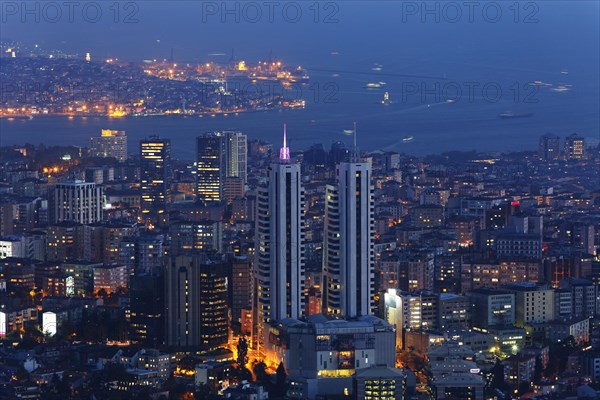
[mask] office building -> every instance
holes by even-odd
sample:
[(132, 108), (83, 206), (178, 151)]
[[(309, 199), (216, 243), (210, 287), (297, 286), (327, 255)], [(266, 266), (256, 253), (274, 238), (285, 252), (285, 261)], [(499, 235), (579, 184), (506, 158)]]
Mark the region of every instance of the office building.
[(214, 132), (203, 135), (197, 138), (196, 143), (197, 162), (196, 173), (197, 185), (196, 190), (197, 198), (204, 202), (218, 202), (222, 200), (225, 181), (226, 178), (240, 178), (244, 183), (247, 178), (247, 136), (239, 132), (224, 131), (226, 132)]
[(127, 137), (124, 131), (103, 129), (100, 137), (91, 137), (91, 147), (90, 152), (93, 157), (114, 158), (121, 162), (126, 161), (128, 148), (127, 147)]
[(156, 224), (165, 225), (167, 221), (167, 205), (170, 199), (170, 140), (164, 139), (163, 140), (156, 136), (140, 141), (141, 163), (140, 173), (141, 207), (142, 221), (148, 226), (152, 226)]
[(467, 329), (471, 320), (471, 304), (468, 297), (449, 293), (440, 293), (438, 301), (438, 321), (437, 325), (438, 329), (445, 331), (452, 329)]
[(218, 260), (212, 260), (201, 255), (187, 256), (169, 257), (165, 270), (165, 302), (166, 344), (184, 349), (212, 350), (227, 344), (228, 334), (227, 275), (225, 265)]
[(164, 281), (162, 276), (156, 275), (133, 275), (131, 278), (130, 297), (131, 301), (130, 320), (130, 338), (132, 342), (148, 346), (155, 347), (163, 344), (164, 336)]
[(373, 310), (375, 264), (374, 255), (374, 232), (373, 187), (371, 183), (371, 164), (367, 162), (360, 162), (356, 148), (351, 162), (342, 162), (336, 168), (336, 183), (326, 187), (325, 223), (323, 256), (324, 292), (324, 313), (352, 317), (371, 314)]
[(177, 221), (172, 221), (169, 226), (170, 246), (170, 253), (174, 255), (184, 253), (191, 250), (209, 252), (222, 252), (222, 230), (223, 232), (222, 222), (205, 220), (201, 221), (189, 221), (179, 220)]
[(362, 316), (355, 319), (343, 320), (318, 314), (308, 317), (306, 322), (291, 318), (280, 321), (271, 328), (271, 338), (278, 359), (283, 361), (294, 397), (312, 399), (322, 396), (340, 396), (352, 390), (352, 378), (354, 374), (377, 365), (393, 368), (395, 364), (394, 337), (394, 329), (386, 322), (373, 316)]
[(211, 133), (198, 137), (196, 143), (197, 157), (196, 159), (197, 163), (196, 174), (197, 184), (196, 191), (197, 199), (203, 202), (219, 202), (222, 196), (223, 184), (226, 172), (225, 168), (226, 162), (226, 142), (224, 137), (215, 133)]
[(245, 311), (251, 309), (252, 303), (252, 265), (250, 259), (244, 255), (240, 257), (235, 257), (232, 261), (231, 294), (231, 313), (232, 323), (237, 328), (242, 326), (242, 318)]
[(244, 183), (247, 179), (247, 136), (240, 132), (227, 131), (222, 133), (225, 138), (225, 146), (226, 154), (225, 159), (226, 163), (225, 172), (225, 177), (234, 177), (241, 178)]
[(406, 381), (406, 377), (401, 370), (385, 366), (381, 366), (377, 365), (357, 371), (353, 378), (353, 394), (355, 399), (375, 400), (386, 399), (392, 399), (403, 400), (405, 397)]
[(305, 271), (304, 248), (305, 236), (304, 217), (304, 193), (301, 181), (300, 164), (292, 162), (284, 131), (284, 143), (280, 153), (279, 162), (270, 165), (266, 184), (258, 188), (254, 273), (256, 297), (255, 311), (255, 325), (257, 329), (253, 345), (260, 347), (266, 345), (269, 325), (274, 321), (290, 318), (299, 318), (304, 315), (304, 290)]
[(104, 200), (104, 192), (102, 187), (92, 183), (76, 180), (57, 183), (50, 192), (49, 199), (50, 223), (54, 224), (65, 221), (74, 222), (84, 224), (90, 224), (100, 222), (103, 216)]
[(475, 327), (488, 330), (491, 327), (497, 327), (512, 326), (515, 322), (515, 313), (516, 309), (515, 302), (515, 294), (508, 291), (488, 288), (480, 288), (469, 291), (469, 297), (472, 304), (472, 325)]

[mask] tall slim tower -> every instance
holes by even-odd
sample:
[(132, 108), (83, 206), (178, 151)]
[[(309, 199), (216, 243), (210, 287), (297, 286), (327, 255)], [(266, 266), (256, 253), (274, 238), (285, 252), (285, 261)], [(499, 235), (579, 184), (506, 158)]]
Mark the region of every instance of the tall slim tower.
[(210, 133), (197, 137), (197, 166), (196, 177), (197, 181), (196, 194), (198, 199), (204, 202), (219, 202), (222, 196), (223, 182), (225, 175), (225, 165), (226, 161), (225, 140), (223, 136), (214, 133)]
[(247, 136), (239, 132), (225, 131), (223, 132), (213, 132), (197, 137), (197, 193), (198, 199), (206, 202), (221, 201), (223, 194), (223, 188), (225, 177), (240, 177), (245, 183), (247, 176)]
[(166, 259), (164, 283), (165, 287), (165, 301), (166, 345), (182, 348), (191, 348), (205, 350), (213, 350), (227, 343), (228, 335), (228, 313), (226, 268), (219, 259), (213, 260), (202, 254), (172, 256)]
[(240, 177), (245, 183), (247, 179), (247, 136), (240, 132), (226, 131), (228, 132), (224, 132), (226, 143), (226, 177)]
[(371, 314), (374, 306), (374, 247), (373, 188), (371, 184), (371, 163), (360, 161), (359, 152), (355, 144), (349, 162), (342, 162), (336, 166), (336, 183), (326, 187), (325, 225), (325, 234), (323, 266), (324, 276), (324, 312), (349, 318)]
[(284, 142), (278, 162), (271, 164), (268, 173), (267, 184), (258, 190), (254, 275), (256, 283), (256, 333), (255, 345), (261, 350), (266, 341), (270, 323), (286, 318), (300, 318), (304, 313), (304, 281), (305, 277), (304, 242), (304, 195), (301, 183), (300, 164), (291, 162), (290, 152), (286, 142), (286, 133), (284, 124)]
[(140, 141), (141, 162), (140, 174), (141, 202), (142, 220), (146, 223), (165, 223), (167, 218), (167, 204), (170, 198), (170, 140), (154, 136)]

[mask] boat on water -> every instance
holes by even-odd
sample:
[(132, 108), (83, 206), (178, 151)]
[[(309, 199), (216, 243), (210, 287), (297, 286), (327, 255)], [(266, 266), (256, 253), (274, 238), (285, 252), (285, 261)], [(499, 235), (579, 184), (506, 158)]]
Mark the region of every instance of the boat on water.
[(571, 90), (571, 85), (560, 85), (556, 87), (551, 89), (552, 91), (562, 93), (560, 92), (565, 92)]
[(389, 92), (386, 91), (383, 96), (383, 98), (380, 104), (387, 105), (391, 104), (390, 95), (389, 97)]
[(366, 88), (369, 89), (379, 89), (386, 85), (386, 82), (377, 82), (375, 83), (367, 83)]
[(499, 116), (501, 118), (507, 119), (516, 118), (525, 118), (530, 117), (534, 114), (532, 113), (515, 113), (511, 111), (505, 111), (507, 112), (500, 113)]
[(402, 139), (404, 143), (412, 142), (414, 139), (414, 137), (409, 135), (410, 136), (406, 136)]
[(536, 80), (532, 82), (529, 82), (529, 85), (534, 86), (552, 86), (552, 84), (543, 82), (544, 81), (538, 80)]

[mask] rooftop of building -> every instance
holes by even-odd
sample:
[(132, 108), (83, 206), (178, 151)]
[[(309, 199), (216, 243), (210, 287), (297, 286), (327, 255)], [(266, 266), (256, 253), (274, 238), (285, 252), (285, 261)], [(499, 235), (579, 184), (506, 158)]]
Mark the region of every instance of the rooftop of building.
[(504, 285), (507, 289), (511, 290), (524, 291), (549, 290), (551, 289), (549, 283), (540, 282), (511, 282), (513, 283), (508, 283)]
[(351, 319), (345, 319), (337, 318), (322, 314), (316, 314), (308, 317), (303, 321), (293, 318), (288, 318), (278, 321), (277, 325), (286, 330), (304, 330), (311, 331), (317, 334), (354, 333), (365, 333), (379, 331), (392, 331), (391, 325), (385, 321), (374, 316), (363, 316)]
[(373, 379), (402, 379), (406, 377), (402, 370), (396, 368), (388, 367), (384, 365), (373, 365), (368, 368), (360, 369), (356, 372), (354, 376), (355, 378), (366, 379), (372, 378)]

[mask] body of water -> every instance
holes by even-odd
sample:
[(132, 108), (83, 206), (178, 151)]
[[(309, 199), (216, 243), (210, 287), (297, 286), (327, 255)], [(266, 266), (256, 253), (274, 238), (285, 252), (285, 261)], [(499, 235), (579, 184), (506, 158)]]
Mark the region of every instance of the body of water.
[[(107, 128), (126, 130), (130, 143), (130, 152), (136, 153), (139, 139), (154, 134), (170, 138), (175, 156), (194, 159), (194, 137), (208, 131), (227, 129), (243, 131), (252, 139), (263, 139), (278, 145), (281, 139), (283, 122), (287, 122), (292, 151), (322, 142), (327, 148), (333, 141), (343, 140), (350, 144), (352, 138), (343, 133), (357, 120), (359, 146), (366, 150), (384, 149), (421, 155), (452, 150), (511, 151), (536, 149), (539, 135), (549, 132), (564, 136), (577, 132), (594, 144), (600, 136), (600, 70), (599, 7), (596, 1), (538, 1), (533, 24), (520, 14), (516, 21), (510, 1), (493, 3), (503, 7), (502, 21), (493, 24), (477, 15), (473, 23), (464, 18), (458, 23), (426, 16), (407, 16), (402, 2), (348, 2), (338, 2), (337, 23), (326, 24), (304, 19), (298, 23), (221, 23), (218, 19), (199, 24), (197, 2), (181, 2), (165, 11), (161, 2), (140, 2), (140, 23), (111, 25), (101, 33), (102, 42), (90, 41), (102, 24), (6, 24), (6, 34), (36, 40), (41, 37), (45, 47), (62, 46), (65, 51), (92, 52), (93, 61), (97, 55), (137, 60), (168, 56), (172, 47), (178, 62), (203, 62), (216, 53), (226, 60), (234, 47), (236, 58), (254, 62), (272, 52), (274, 56), (307, 69), (311, 77), (310, 83), (287, 93), (290, 99), (301, 97), (307, 100), (306, 109), (248, 113), (235, 116), (110, 118), (80, 117), (37, 117), (32, 120), (0, 120), (0, 145), (32, 143), (88, 145), (90, 137)], [(526, 118), (502, 119), (499, 114), (508, 111), (533, 114)], [(386, 82), (380, 90), (366, 90), (366, 83)], [(392, 105), (381, 105), (384, 91), (389, 91)], [(530, 86), (532, 81), (542, 81), (553, 86)], [(415, 137), (409, 144), (402, 141), (406, 135)], [(563, 84), (569, 91), (552, 91)]]

